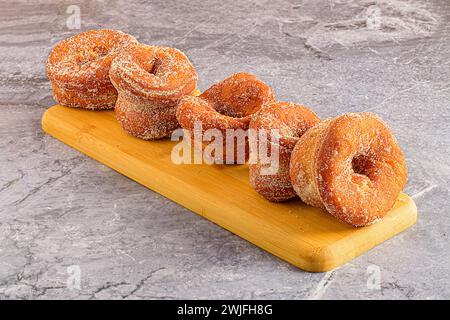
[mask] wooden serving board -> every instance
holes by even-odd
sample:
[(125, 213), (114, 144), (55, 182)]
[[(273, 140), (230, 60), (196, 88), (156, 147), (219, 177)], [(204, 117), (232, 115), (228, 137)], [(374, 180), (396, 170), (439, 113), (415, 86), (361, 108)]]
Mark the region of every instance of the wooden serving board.
[(338, 221), (322, 210), (305, 205), (298, 199), (279, 204), (272, 203), (259, 196), (248, 184), (248, 169), (246, 165), (176, 165), (171, 160), (171, 151), (176, 142), (165, 140), (148, 142), (127, 135), (116, 122), (113, 111), (89, 111), (55, 106), (46, 111), (42, 120), (43, 129), (49, 134), (104, 164), (221, 226), (269, 252), (304, 270), (314, 272), (325, 272), (343, 264), (404, 230), (415, 223), (418, 211), (412, 199), (402, 193), (392, 211), (379, 223), (363, 228), (354, 228)]

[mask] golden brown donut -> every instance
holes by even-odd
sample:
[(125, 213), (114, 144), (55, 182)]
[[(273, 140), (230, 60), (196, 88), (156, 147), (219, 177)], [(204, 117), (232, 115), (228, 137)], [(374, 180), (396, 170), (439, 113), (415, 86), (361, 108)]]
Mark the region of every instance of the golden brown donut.
[(377, 116), (371, 113), (350, 113), (320, 123), (309, 130), (300, 139), (293, 150), (290, 163), (290, 172), (292, 184), (297, 193), (305, 203), (325, 209), (335, 217), (354, 226), (365, 226), (379, 221), (393, 206), (399, 194), (406, 184), (407, 178), (407, 170), (404, 156), (394, 136), (386, 124)]
[(194, 67), (185, 54), (175, 48), (151, 46), (141, 44), (130, 47), (116, 58), (111, 65), (110, 76), (112, 83), (119, 93), (115, 109), (116, 118), (126, 132), (137, 137), (148, 140), (166, 137), (172, 133), (179, 125), (175, 115), (178, 102), (185, 95), (189, 95), (195, 90), (198, 77)]
[[(195, 128), (195, 124), (201, 124), (203, 133), (208, 130), (213, 129), (218, 129), (223, 135), (223, 155), (220, 159), (216, 159), (217, 163), (241, 163), (248, 159), (248, 138), (240, 139), (236, 137), (245, 137), (249, 126), (251, 115), (260, 109), (263, 104), (273, 102), (275, 99), (273, 91), (270, 87), (253, 75), (246, 73), (236, 73), (220, 82), (215, 84), (205, 91), (198, 97), (184, 97), (180, 102), (177, 109), (177, 118), (182, 128), (188, 130), (192, 133)], [(226, 138), (227, 129), (235, 130), (236, 138)], [(244, 154), (238, 155), (239, 150), (245, 149)], [(231, 154), (227, 157), (226, 149), (231, 150)]]
[[(255, 190), (269, 201), (278, 202), (284, 201), (297, 196), (291, 184), (289, 172), (289, 165), (292, 151), (295, 145), (303, 134), (311, 127), (321, 121), (315, 113), (306, 107), (298, 104), (287, 102), (275, 102), (273, 103), (264, 105), (258, 112), (253, 115), (250, 124), (250, 128), (256, 130), (256, 150), (251, 149), (251, 158), (257, 160), (257, 153), (263, 151), (258, 149), (258, 144), (265, 143), (268, 147), (268, 155), (270, 155), (270, 150), (278, 150), (279, 155), (278, 160), (278, 171), (273, 174), (265, 174), (260, 170), (271, 166), (258, 161), (255, 163), (249, 162), (249, 170), (250, 184)], [(273, 139), (271, 131), (275, 129), (278, 131), (278, 140)], [(265, 131), (265, 137), (260, 135), (261, 130)], [(270, 148), (276, 144), (277, 149)], [(264, 142), (259, 140), (264, 138)]]
[(57, 100), (59, 104), (70, 107), (76, 107), (90, 109), (113, 109), (117, 96), (117, 92), (111, 83), (108, 74), (112, 60), (122, 51), (132, 44), (136, 44), (137, 40), (132, 36), (116, 30), (100, 29), (102, 30), (90, 30), (79, 34), (64, 40), (57, 44), (52, 50), (47, 61), (47, 75), (51, 81), (55, 100)]

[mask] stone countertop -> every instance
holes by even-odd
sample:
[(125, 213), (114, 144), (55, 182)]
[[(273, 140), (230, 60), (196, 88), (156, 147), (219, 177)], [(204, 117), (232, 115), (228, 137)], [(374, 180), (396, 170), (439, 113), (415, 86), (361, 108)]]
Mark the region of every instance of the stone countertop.
[[(206, 298), (314, 299), (323, 298), (389, 299), (450, 298), (449, 200), (450, 154), (450, 7), (448, 0), (394, 0), (258, 1), (237, 3), (233, 1), (112, 1), (94, 1), (60, 2), (56, 4), (30, 2), (0, 3), (0, 156), (0, 299), (19, 298), (47, 299), (56, 298), (82, 299), (101, 298), (135, 299)], [(79, 8), (81, 30), (103, 27), (116, 28), (135, 35), (141, 42), (176, 47), (184, 51), (198, 68), (201, 90), (233, 73), (243, 71), (254, 73), (274, 87), (279, 100), (299, 102), (311, 107), (323, 118), (344, 113), (370, 110), (380, 115), (393, 129), (406, 155), (410, 176), (406, 190), (418, 205), (419, 219), (415, 226), (332, 272), (317, 274), (303, 272), (180, 206), (106, 167), (43, 133), (39, 124), (43, 112), (54, 103), (44, 64), (52, 46), (62, 39), (79, 32), (76, 17)]]

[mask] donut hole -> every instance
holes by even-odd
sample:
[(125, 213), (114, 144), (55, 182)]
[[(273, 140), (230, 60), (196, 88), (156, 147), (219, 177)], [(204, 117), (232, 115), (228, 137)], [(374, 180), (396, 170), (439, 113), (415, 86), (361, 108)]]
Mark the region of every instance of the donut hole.
[[(155, 57), (153, 52), (148, 50), (148, 54), (140, 55), (135, 55), (133, 58), (134, 62), (136, 63), (138, 67), (144, 70), (149, 74), (154, 76), (158, 75), (157, 74), (161, 69), (163, 63), (162, 59)], [(148, 55), (149, 54), (154, 56), (149, 58)]]
[(242, 118), (247, 117), (255, 113), (262, 107), (263, 101), (260, 97), (260, 92), (255, 92), (255, 88), (249, 87), (251, 88), (243, 88), (245, 89), (235, 88), (236, 90), (230, 91), (223, 94), (224, 98), (220, 101), (212, 101), (213, 107), (218, 113), (226, 116), (236, 118)]
[(254, 75), (243, 73), (236, 73), (220, 82), (215, 84), (201, 94), (200, 98), (205, 99), (216, 112), (224, 116), (235, 118), (247, 119), (259, 110), (265, 103), (274, 101), (274, 96), (271, 88), (259, 80)]
[(246, 110), (248, 109), (238, 110), (228, 104), (213, 104), (213, 108), (219, 113), (225, 116), (226, 116), (234, 118), (243, 118), (251, 115), (257, 111), (257, 109), (255, 110)]
[(96, 46), (88, 50), (82, 51), (77, 57), (77, 61), (80, 66), (84, 66), (89, 64), (99, 59), (103, 58), (109, 54), (109, 48), (108, 48), (104, 46)]
[(358, 154), (352, 158), (352, 160), (351, 164), (353, 173), (363, 176), (364, 176), (370, 179), (369, 173), (373, 167), (374, 163), (372, 159), (369, 155), (365, 154)]
[(159, 59), (155, 59), (152, 64), (148, 70), (149, 73), (153, 75), (156, 75), (159, 70), (160, 67), (162, 63), (163, 62)]
[(110, 49), (105, 46), (99, 46), (95, 47), (93, 51), (94, 51), (94, 57), (98, 59), (105, 57), (109, 53)]

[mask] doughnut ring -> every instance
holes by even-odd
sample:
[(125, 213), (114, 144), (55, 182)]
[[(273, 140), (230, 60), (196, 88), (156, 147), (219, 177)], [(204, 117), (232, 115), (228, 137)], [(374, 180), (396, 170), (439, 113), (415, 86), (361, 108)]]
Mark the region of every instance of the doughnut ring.
[[(249, 170), (250, 184), (255, 190), (269, 201), (278, 202), (284, 201), (297, 196), (292, 186), (289, 173), (289, 165), (292, 151), (295, 145), (303, 134), (310, 128), (320, 122), (320, 120), (315, 113), (306, 107), (301, 105), (288, 102), (276, 102), (264, 105), (259, 111), (252, 116), (249, 127), (258, 131), (265, 130), (266, 134), (262, 138), (257, 132), (256, 136), (257, 146), (261, 143), (260, 139), (264, 139), (269, 151), (276, 142), (278, 149), (278, 170), (273, 174), (264, 174), (260, 169), (268, 168), (271, 164), (264, 164), (259, 161), (249, 163)], [(253, 144), (251, 144), (250, 153), (250, 158), (254, 159), (258, 159), (257, 155), (258, 149), (253, 150)], [(278, 130), (278, 139), (274, 140), (270, 130), (274, 129)]]
[(152, 46), (140, 44), (132, 46), (114, 59), (111, 65), (110, 76), (111, 81), (118, 92), (118, 97), (115, 109), (116, 118), (126, 132), (134, 136), (147, 140), (163, 138), (171, 134), (179, 126), (176, 116), (176, 107), (179, 101), (183, 96), (192, 94), (196, 87), (198, 78), (195, 68), (184, 53), (174, 48)]
[(355, 226), (366, 226), (381, 220), (393, 206), (399, 194), (406, 184), (408, 174), (404, 156), (393, 134), (385, 123), (377, 116), (371, 113), (351, 113), (323, 121), (306, 132), (300, 139), (293, 150), (290, 163), (290, 171), (291, 181), (295, 191), (305, 203), (326, 209), (330, 214), (342, 221)]
[[(255, 76), (247, 73), (236, 73), (220, 82), (213, 85), (197, 97), (184, 97), (180, 102), (177, 109), (177, 118), (182, 128), (188, 130), (192, 134), (195, 128), (196, 123), (201, 124), (203, 135), (207, 130), (214, 129), (218, 129), (223, 135), (223, 147), (222, 157), (215, 155), (217, 163), (244, 163), (248, 158), (249, 150), (247, 132), (249, 126), (251, 115), (258, 111), (264, 104), (272, 102), (275, 100), (274, 94), (272, 88), (267, 85)], [(234, 130), (235, 137), (227, 137), (226, 132), (231, 129)], [(244, 150), (244, 154), (239, 154), (240, 150)], [(240, 139), (241, 135), (245, 138)]]
[(117, 54), (132, 44), (138, 43), (136, 39), (130, 35), (114, 30), (103, 29), (99, 30), (92, 30), (84, 32), (64, 40), (57, 44), (52, 50), (47, 61), (47, 74), (52, 83), (53, 92), (55, 100), (60, 104), (65, 106), (92, 109), (113, 109), (117, 98), (117, 92), (111, 83), (108, 75), (111, 63)]

